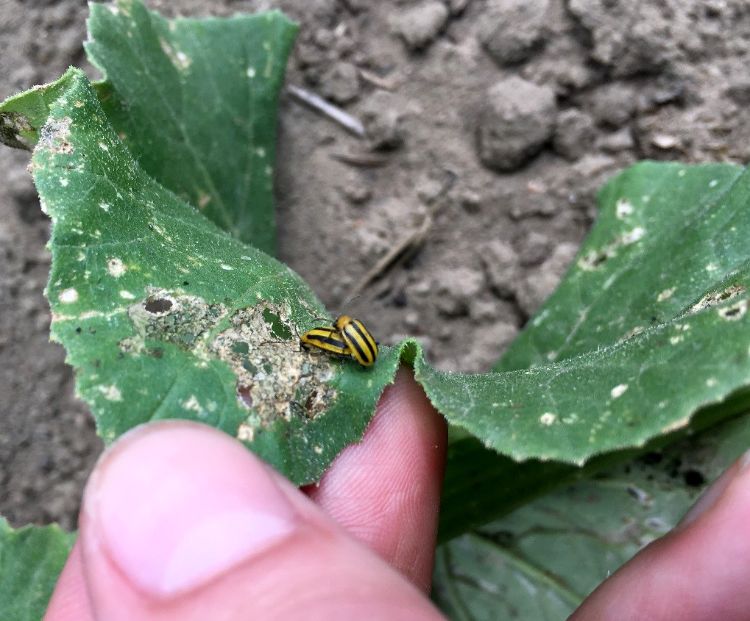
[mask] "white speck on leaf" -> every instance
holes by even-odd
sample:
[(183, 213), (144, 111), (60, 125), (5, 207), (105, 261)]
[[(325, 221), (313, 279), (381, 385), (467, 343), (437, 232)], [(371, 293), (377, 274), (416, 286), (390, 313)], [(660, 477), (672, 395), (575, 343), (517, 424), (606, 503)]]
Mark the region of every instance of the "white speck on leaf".
[(638, 241), (643, 238), (645, 234), (645, 230), (641, 227), (636, 227), (631, 231), (622, 236), (624, 237), (622, 239), (624, 245), (629, 245)]
[(709, 377), (706, 381), (706, 386), (711, 387), (715, 387), (718, 383), (717, 379), (713, 377)]
[(126, 290), (121, 290), (119, 293), (120, 297), (127, 300), (131, 300), (135, 299), (135, 295), (134, 295), (130, 292)]
[(183, 408), (190, 411), (201, 412), (202, 409), (198, 400), (195, 395), (191, 395), (187, 400), (182, 403)]
[(104, 143), (103, 142), (99, 142), (98, 145), (101, 150), (105, 151), (105, 152), (109, 150), (107, 145)]
[(66, 178), (61, 178), (60, 177), (59, 182), (62, 187), (67, 187), (69, 183), (69, 180)]
[(253, 79), (256, 75), (256, 70), (254, 67), (250, 66), (247, 69), (246, 73), (248, 78)]
[(684, 340), (684, 336), (682, 335), (677, 335), (670, 337), (669, 342), (670, 340), (670, 344), (674, 345), (678, 344)]
[(109, 212), (110, 208), (110, 206), (108, 203), (102, 202), (98, 205), (103, 211), (108, 212)]
[(114, 385), (110, 385), (108, 386), (98, 386), (99, 391), (103, 394), (106, 400), (116, 402), (124, 400), (118, 387)]
[(626, 199), (619, 199), (616, 204), (616, 215), (618, 219), (623, 219), (633, 213), (633, 205)]
[(628, 388), (628, 384), (620, 384), (611, 389), (610, 395), (614, 399), (618, 398), (624, 394)]
[(539, 419), (541, 424), (545, 426), (549, 426), (553, 424), (557, 419), (557, 415), (550, 412), (546, 412)]
[(78, 299), (78, 292), (73, 288), (69, 288), (62, 291), (59, 295), (59, 300), (61, 303), (68, 304), (76, 302)]
[(115, 278), (119, 278), (125, 273), (127, 268), (124, 264), (121, 259), (114, 257), (107, 260), (107, 270), (110, 275)]
[(713, 179), (708, 184), (710, 188), (713, 188), (717, 186), (718, 185), (718, 181), (717, 179)]
[(242, 423), (239, 427), (237, 433), (237, 438), (242, 441), (252, 442), (254, 438), (254, 431), (253, 427), (246, 423)]
[(222, 263), (220, 266), (223, 270), (230, 271), (232, 271), (234, 268), (232, 266), (225, 264)]
[(672, 296), (676, 289), (675, 287), (671, 287), (673, 288), (666, 289), (662, 291), (658, 294), (657, 299), (658, 302), (662, 302), (672, 297)]

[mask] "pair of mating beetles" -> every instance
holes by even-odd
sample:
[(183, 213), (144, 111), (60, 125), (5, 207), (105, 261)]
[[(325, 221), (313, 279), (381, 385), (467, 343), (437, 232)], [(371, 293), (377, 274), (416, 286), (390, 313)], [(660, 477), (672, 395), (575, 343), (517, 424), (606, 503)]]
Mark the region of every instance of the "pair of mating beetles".
[(342, 315), (337, 318), (332, 326), (314, 328), (304, 333), (300, 338), (302, 347), (308, 349), (313, 348), (322, 350), (332, 355), (344, 357), (351, 357), (363, 366), (368, 367), (373, 365), (378, 355), (378, 344), (361, 321), (346, 315)]

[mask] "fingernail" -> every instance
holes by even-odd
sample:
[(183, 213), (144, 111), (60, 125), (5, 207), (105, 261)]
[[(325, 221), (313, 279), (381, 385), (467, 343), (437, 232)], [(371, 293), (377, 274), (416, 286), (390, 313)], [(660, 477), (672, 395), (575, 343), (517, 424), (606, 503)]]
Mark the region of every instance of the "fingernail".
[(684, 516), (675, 529), (678, 530), (684, 528), (695, 521), (713, 507), (722, 496), (731, 482), (747, 470), (750, 465), (750, 450), (748, 450), (727, 470), (705, 490), (698, 500)]
[(84, 500), (85, 524), (90, 524), (104, 552), (136, 589), (157, 598), (169, 598), (196, 588), (270, 548), (291, 534), (296, 525), (295, 511), (260, 461), (239, 444), (220, 432), (197, 424), (166, 422), (140, 428), (122, 439), (102, 457), (88, 485)]

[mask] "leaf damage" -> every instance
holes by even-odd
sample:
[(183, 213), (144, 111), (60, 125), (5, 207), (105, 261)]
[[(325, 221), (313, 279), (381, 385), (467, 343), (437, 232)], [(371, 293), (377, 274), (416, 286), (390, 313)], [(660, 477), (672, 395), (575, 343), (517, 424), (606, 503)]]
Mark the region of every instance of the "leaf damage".
[[(120, 341), (119, 346), (124, 354), (161, 356), (163, 350), (153, 346), (153, 341), (173, 344), (202, 360), (218, 359), (226, 363), (236, 378), (236, 394), (238, 402), (249, 413), (248, 424), (241, 427), (237, 434), (247, 440), (252, 439), (252, 429), (260, 425), (267, 426), (279, 419), (291, 420), (296, 417), (311, 421), (326, 411), (336, 399), (337, 391), (331, 386), (337, 366), (329, 357), (304, 350), (292, 336), (293, 331), (289, 308), (268, 302), (237, 310), (231, 316), (225, 305), (208, 303), (203, 299), (180, 290), (170, 291), (164, 288), (150, 287), (145, 298), (128, 307), (128, 315), (136, 334)], [(216, 334), (225, 318), (230, 325)]]

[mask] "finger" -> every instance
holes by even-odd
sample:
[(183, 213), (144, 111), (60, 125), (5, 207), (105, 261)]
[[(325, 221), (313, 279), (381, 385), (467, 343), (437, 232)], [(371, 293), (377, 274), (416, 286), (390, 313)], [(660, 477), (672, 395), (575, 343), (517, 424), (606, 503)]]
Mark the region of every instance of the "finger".
[(740, 460), (712, 485), (677, 528), (666, 536), (647, 547), (600, 586), (571, 618), (576, 621), (603, 619), (614, 621), (644, 619), (655, 621), (677, 619), (684, 621), (732, 621), (747, 620), (750, 600), (746, 585), (750, 583), (750, 538), (748, 528), (750, 521), (750, 461), (746, 456)]
[(83, 573), (80, 545), (76, 542), (68, 558), (59, 578), (54, 592), (49, 604), (47, 613), (43, 621), (95, 621), (89, 603)]
[(432, 407), (422, 389), (414, 380), (411, 370), (400, 369), (394, 384), (386, 389), (378, 406), (377, 412), (361, 443), (349, 447), (342, 452), (318, 485), (308, 488), (309, 496), (339, 524), (360, 541), (364, 543), (423, 590), (429, 591), (431, 581), (441, 486), (444, 472), (447, 435), (445, 421)]
[(198, 424), (172, 421), (145, 426), (128, 434), (102, 456), (85, 491), (80, 527), (84, 574), (94, 618), (115, 621), (130, 619), (189, 621), (208, 618), (218, 621), (246, 619), (436, 619), (440, 616), (420, 592), (373, 553), (352, 539), (295, 487), (278, 477), (240, 444), (224, 434)]

